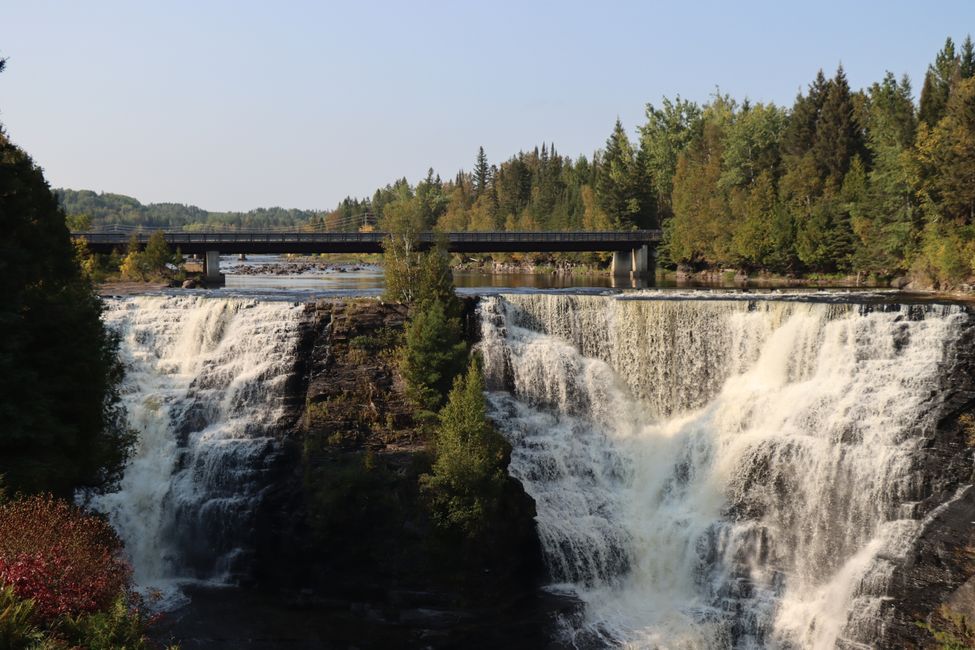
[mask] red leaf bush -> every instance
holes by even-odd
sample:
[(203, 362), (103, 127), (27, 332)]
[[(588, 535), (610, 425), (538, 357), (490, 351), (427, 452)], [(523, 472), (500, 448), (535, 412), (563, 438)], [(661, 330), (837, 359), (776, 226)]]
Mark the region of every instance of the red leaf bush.
[(62, 615), (75, 615), (107, 609), (130, 585), (131, 569), (121, 556), (122, 544), (112, 527), (104, 520), (50, 495), (38, 495), (0, 504), (0, 586), (10, 585), (18, 598), (34, 600), (37, 615), (48, 621)]

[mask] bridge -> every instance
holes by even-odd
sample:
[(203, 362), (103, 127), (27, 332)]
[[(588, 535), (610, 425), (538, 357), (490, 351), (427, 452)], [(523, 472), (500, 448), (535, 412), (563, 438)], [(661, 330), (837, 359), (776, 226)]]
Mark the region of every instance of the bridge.
[[(613, 275), (646, 277), (653, 269), (654, 252), (661, 236), (660, 230), (618, 231), (466, 232), (435, 233), (427, 232), (419, 234), (419, 247), (428, 248), (442, 239), (450, 252), (468, 253), (553, 252), (613, 252), (612, 271)], [(203, 255), (207, 281), (219, 281), (219, 254), (260, 254), (381, 253), (388, 233), (377, 232), (228, 231), (213, 232), (163, 231), (167, 245), (186, 254)], [(110, 253), (114, 250), (124, 251), (133, 237), (143, 248), (153, 231), (147, 230), (115, 229), (72, 233), (73, 240), (85, 240), (93, 253)]]

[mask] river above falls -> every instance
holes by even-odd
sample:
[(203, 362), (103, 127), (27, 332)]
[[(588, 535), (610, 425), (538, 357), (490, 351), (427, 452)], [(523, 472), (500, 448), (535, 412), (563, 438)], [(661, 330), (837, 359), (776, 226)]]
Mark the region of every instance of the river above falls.
[[(493, 295), (507, 293), (621, 294), (631, 299), (761, 299), (827, 302), (908, 303), (967, 303), (972, 301), (964, 296), (931, 292), (912, 292), (870, 287), (835, 287), (823, 288), (795, 285), (782, 281), (771, 283), (751, 282), (746, 285), (731, 279), (710, 283), (657, 280), (652, 284), (640, 279), (616, 278), (608, 274), (521, 272), (494, 273), (470, 270), (455, 270), (452, 277), (460, 295)], [(225, 286), (191, 292), (215, 297), (244, 297), (268, 300), (306, 301), (321, 298), (364, 297), (381, 295), (384, 285), (382, 266), (370, 263), (332, 263), (275, 255), (250, 255), (245, 261), (233, 256), (221, 256), (221, 269), (225, 277)], [(131, 282), (102, 284), (99, 292), (104, 296), (143, 295), (183, 295), (187, 290)]]

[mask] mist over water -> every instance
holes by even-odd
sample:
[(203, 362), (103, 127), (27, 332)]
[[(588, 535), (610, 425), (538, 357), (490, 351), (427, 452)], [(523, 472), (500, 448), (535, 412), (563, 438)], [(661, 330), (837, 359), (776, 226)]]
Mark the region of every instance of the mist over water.
[(750, 300), (678, 301), (535, 294), (489, 298), (482, 302), (482, 344), (493, 418), (514, 447), (510, 470), (537, 501), (539, 531), (555, 586), (574, 592), (586, 605), (581, 619), (563, 621), (564, 638), (581, 646), (608, 642), (629, 647), (693, 648), (760, 647), (826, 648), (875, 642), (885, 622), (883, 603), (892, 569), (908, 553), (921, 525), (912, 507), (923, 495), (913, 456), (934, 425), (939, 375), (950, 361), (965, 315), (961, 308), (940, 306), (874, 306)]

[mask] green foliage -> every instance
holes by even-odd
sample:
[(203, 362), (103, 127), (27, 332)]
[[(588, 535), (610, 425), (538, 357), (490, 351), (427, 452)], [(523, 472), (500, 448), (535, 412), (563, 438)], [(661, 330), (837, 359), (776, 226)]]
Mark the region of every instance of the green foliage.
[(406, 326), (405, 344), (400, 353), (399, 366), (400, 372), (407, 385), (409, 396), (417, 407), (428, 412), (436, 411), (441, 405), (456, 375), (462, 371), (466, 362), (467, 350), (459, 318), (447, 314), (445, 304), (436, 298), (425, 302), (415, 310)]
[(960, 78), (960, 61), (956, 54), (953, 40), (948, 37), (943, 48), (936, 56), (934, 63), (928, 68), (922, 90), (920, 101), (919, 117), (921, 121), (930, 127), (934, 127), (943, 116), (953, 84)]
[(159, 647), (147, 637), (147, 630), (150, 625), (150, 618), (138, 607), (132, 607), (125, 596), (120, 596), (105, 610), (73, 617), (65, 617), (58, 625), (55, 633), (57, 638), (69, 647), (80, 647), (89, 650), (149, 650)]
[(933, 614), (931, 622), (918, 622), (917, 626), (928, 632), (939, 650), (965, 650), (975, 647), (975, 626), (964, 616), (943, 605)]
[(152, 622), (139, 607), (130, 606), (128, 599), (121, 595), (108, 607), (101, 611), (75, 616), (64, 616), (43, 626), (38, 625), (33, 601), (18, 598), (10, 587), (0, 587), (0, 650), (67, 650), (73, 648), (83, 648), (87, 650), (147, 650), (159, 647), (146, 634)]
[(117, 342), (104, 328), (100, 318), (102, 304), (79, 267), (63, 214), (41, 173), (28, 156), (0, 133), (0, 219), (6, 228), (0, 243), (0, 400), (0, 470), (10, 491), (70, 493), (74, 488), (103, 486), (119, 476), (133, 439), (117, 406), (117, 388), (122, 372), (116, 357)]
[(651, 103), (646, 106), (647, 123), (641, 128), (641, 151), (644, 155), (645, 165), (659, 206), (661, 221), (673, 216), (672, 205), (673, 178), (676, 172), (678, 156), (700, 135), (702, 125), (701, 108), (694, 103), (677, 97), (672, 101), (665, 97), (662, 101), (662, 108), (656, 109)]
[(34, 605), (32, 601), (17, 598), (12, 587), (0, 585), (0, 650), (16, 650), (35, 647), (41, 644), (44, 639), (44, 635), (34, 623)]
[(175, 266), (183, 260), (177, 258), (169, 248), (162, 231), (155, 231), (150, 236), (145, 246), (144, 250), (140, 250), (138, 236), (133, 234), (128, 247), (128, 252), (118, 268), (123, 279), (144, 281), (167, 278), (171, 273), (167, 265)]
[[(889, 74), (863, 91), (852, 90), (841, 66), (830, 79), (821, 70), (789, 108), (738, 101), (718, 93), (705, 105), (664, 97), (658, 107), (648, 103), (638, 142), (632, 143), (618, 119), (601, 150), (574, 160), (560, 155), (553, 144), (544, 143), (494, 165), (479, 147), (472, 170), (445, 181), (431, 169), (415, 186), (403, 178), (376, 190), (370, 199), (345, 198), (331, 213), (259, 211), (245, 215), (220, 215), (170, 203), (144, 206), (129, 197), (65, 191), (61, 198), (80, 224), (88, 214), (94, 223), (124, 223), (142, 225), (196, 224), (323, 226), (340, 230), (378, 227), (395, 232), (386, 245), (387, 298), (412, 304), (422, 301), (420, 286), (443, 286), (446, 255), (426, 259), (416, 244), (421, 231), (617, 229), (660, 227), (664, 233), (657, 260), (662, 264), (807, 274), (866, 274), (880, 278), (911, 272), (948, 287), (971, 282), (974, 273), (969, 226), (975, 217), (975, 44), (967, 37), (959, 49), (950, 37), (927, 70), (916, 109), (909, 80)], [(114, 264), (89, 263), (92, 278)], [(449, 302), (445, 291), (437, 291), (440, 299)]]
[(506, 480), (505, 471), (507, 444), (487, 419), (483, 383), (480, 365), (476, 357), (470, 363), (466, 373), (457, 376), (447, 402), (439, 414), (440, 425), (436, 435), (437, 455), (430, 474), (421, 477), (421, 486), (429, 498), (435, 520), (442, 527), (457, 531), (472, 539), (483, 533), (493, 517), (497, 516)]
[(77, 213), (66, 216), (66, 224), (70, 230), (74, 232), (81, 231), (88, 231), (93, 225), (93, 220), (90, 215), (83, 213)]
[[(203, 230), (209, 227), (246, 229), (275, 228), (293, 228), (318, 223), (324, 223), (331, 213), (316, 211), (275, 208), (261, 208), (244, 213), (234, 212), (209, 212), (198, 207), (172, 203), (161, 203), (144, 205), (134, 198), (118, 194), (100, 193), (86, 190), (57, 189), (56, 193), (62, 207), (69, 216), (69, 227), (73, 230), (83, 230), (91, 226), (138, 226), (148, 230), (176, 228), (180, 227), (192, 230)], [(348, 216), (361, 216), (365, 209), (349, 200)], [(335, 219), (341, 219), (347, 215), (343, 214), (336, 215)]]
[(650, 227), (654, 221), (653, 201), (650, 195), (650, 186), (646, 181), (647, 163), (640, 164), (620, 121), (617, 119), (613, 132), (607, 141), (603, 155), (599, 160), (596, 178), (597, 198), (599, 205), (616, 229), (630, 229), (636, 227)]

